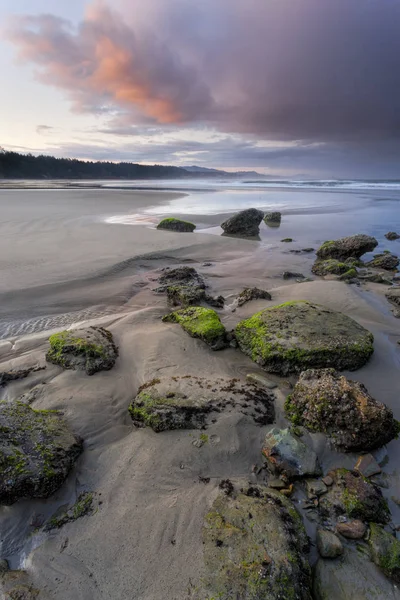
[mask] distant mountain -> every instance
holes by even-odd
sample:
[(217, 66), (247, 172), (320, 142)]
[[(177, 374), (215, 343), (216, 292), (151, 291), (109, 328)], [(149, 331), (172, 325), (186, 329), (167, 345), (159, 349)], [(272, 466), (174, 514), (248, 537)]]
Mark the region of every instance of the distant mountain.
[(77, 180), (88, 179), (94, 180), (99, 179), (169, 179), (203, 177), (225, 177), (230, 178), (244, 176), (260, 177), (259, 173), (251, 172), (230, 173), (223, 171), (194, 166), (184, 167), (152, 165), (143, 165), (135, 163), (123, 162), (117, 163), (102, 161), (96, 162), (65, 158), (56, 158), (52, 156), (25, 154), (0, 150), (0, 179), (60, 179)]

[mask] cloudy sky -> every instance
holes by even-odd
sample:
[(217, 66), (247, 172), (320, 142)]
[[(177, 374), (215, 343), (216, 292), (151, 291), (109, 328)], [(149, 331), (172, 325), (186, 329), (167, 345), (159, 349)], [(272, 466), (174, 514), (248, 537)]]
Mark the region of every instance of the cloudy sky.
[(8, 149), (91, 159), (125, 160), (148, 163), (187, 165), (191, 164), (228, 169), (255, 169), (267, 174), (284, 176), (400, 178), (400, 0), (57, 0), (0, 0), (0, 66), (3, 84), (0, 94), (0, 145)]

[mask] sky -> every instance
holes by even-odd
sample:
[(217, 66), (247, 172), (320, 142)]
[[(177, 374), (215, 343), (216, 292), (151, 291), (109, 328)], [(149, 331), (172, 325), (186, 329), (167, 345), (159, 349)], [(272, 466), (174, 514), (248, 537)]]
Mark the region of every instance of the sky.
[(94, 160), (130, 161), (152, 164), (198, 165), (229, 170), (256, 170), (271, 176), (327, 178), (400, 178), (400, 0), (57, 0), (0, 0), (0, 66), (3, 84), (0, 93), (0, 144), (4, 149)]

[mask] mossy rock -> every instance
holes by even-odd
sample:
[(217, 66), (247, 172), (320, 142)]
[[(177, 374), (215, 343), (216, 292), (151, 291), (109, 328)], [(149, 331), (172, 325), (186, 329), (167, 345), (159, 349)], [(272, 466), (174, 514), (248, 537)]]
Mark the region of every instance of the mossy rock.
[(325, 495), (321, 497), (319, 504), (319, 510), (322, 516), (334, 519), (341, 515), (345, 515), (351, 519), (359, 519), (366, 522), (370, 522), (387, 523), (390, 519), (390, 512), (387, 503), (382, 494), (380, 488), (371, 482), (356, 471), (350, 471), (346, 469), (337, 469), (329, 473), (334, 482)]
[(207, 423), (207, 418), (212, 411), (220, 412), (228, 405), (246, 406), (246, 413), (262, 426), (274, 422), (274, 396), (267, 391), (263, 390), (252, 384), (244, 383), (237, 379), (218, 379), (202, 378), (195, 376), (188, 375), (180, 377), (176, 376), (168, 378), (155, 379), (143, 385), (128, 409), (136, 425), (144, 425), (150, 427), (157, 432), (176, 429), (203, 429)]
[(202, 276), (192, 267), (183, 266), (171, 269), (169, 268), (165, 269), (159, 280), (160, 285), (155, 291), (159, 293), (166, 293), (170, 305), (185, 307), (206, 303), (217, 308), (222, 308), (224, 305), (224, 299), (221, 295), (215, 298), (207, 293), (206, 288), (206, 284)]
[(196, 225), (190, 222), (175, 218), (165, 218), (158, 224), (157, 229), (169, 230), (177, 232), (192, 232), (196, 229)]
[(226, 331), (224, 325), (222, 324), (218, 315), (214, 310), (201, 307), (192, 307), (177, 311), (163, 317), (163, 322), (179, 323), (186, 332), (192, 337), (200, 339), (210, 346), (212, 350), (220, 350), (226, 347)]
[(388, 271), (396, 271), (400, 263), (400, 259), (395, 255), (388, 252), (383, 252), (383, 253), (375, 255), (372, 260), (366, 263), (366, 267), (367, 266), (371, 268), (382, 269)]
[(206, 598), (253, 600), (311, 600), (311, 571), (307, 558), (308, 540), (301, 518), (291, 502), (279, 493), (260, 485), (249, 486), (245, 481), (235, 481), (217, 497), (205, 519), (203, 531), (203, 546), (206, 575), (203, 583)]
[(74, 463), (82, 451), (82, 440), (73, 434), (66, 423), (57, 411), (42, 411), (34, 410), (27, 405), (20, 402), (10, 403), (1, 401), (0, 406), (0, 504), (10, 505), (22, 498), (46, 498), (53, 494), (63, 483)]
[(281, 212), (277, 211), (273, 211), (275, 212), (270, 212), (265, 214), (264, 219), (265, 224), (269, 226), (276, 227), (280, 225), (281, 223), (282, 216)]
[(331, 259), (336, 259), (340, 261), (344, 261), (349, 258), (354, 258), (358, 259), (367, 252), (373, 251), (378, 244), (378, 242), (374, 237), (363, 234), (356, 235), (334, 240), (327, 241), (317, 250), (317, 257), (322, 260)]
[(373, 335), (346, 315), (331, 310), (322, 306), (303, 301), (290, 302), (264, 310), (239, 323), (235, 330), (235, 336), (241, 350), (268, 371), (284, 375), (291, 373), (298, 373), (309, 368), (333, 367), (339, 370), (355, 370), (367, 363), (373, 352)]
[(382, 527), (375, 523), (370, 523), (370, 534), (368, 540), (372, 559), (377, 566), (382, 569), (385, 575), (396, 582), (398, 584), (400, 584), (400, 541), (396, 539), (393, 535), (384, 530)]
[(221, 227), (226, 234), (244, 236), (254, 236), (259, 234), (259, 226), (265, 214), (259, 210), (254, 208), (250, 208), (239, 212), (234, 215), (221, 224)]
[(373, 398), (363, 384), (349, 380), (332, 369), (318, 369), (308, 370), (302, 373), (293, 391), (286, 401), (285, 410), (288, 419), (296, 426), (303, 426), (312, 432), (322, 432), (328, 435), (339, 450), (346, 452), (358, 452), (376, 449), (386, 444), (398, 436), (400, 423), (394, 419), (392, 411), (386, 406)]
[(106, 370), (110, 370), (114, 365), (118, 356), (118, 350), (113, 340), (112, 334), (107, 330), (101, 327), (90, 327), (73, 330), (63, 331), (49, 337), (50, 348), (46, 355), (46, 360), (51, 363), (58, 365), (66, 369), (85, 370), (88, 375), (92, 375), (99, 371)]
[(312, 272), (318, 276), (335, 275), (340, 276), (346, 274), (349, 270), (349, 264), (335, 259), (329, 259), (325, 260), (317, 260), (314, 264), (312, 268)]

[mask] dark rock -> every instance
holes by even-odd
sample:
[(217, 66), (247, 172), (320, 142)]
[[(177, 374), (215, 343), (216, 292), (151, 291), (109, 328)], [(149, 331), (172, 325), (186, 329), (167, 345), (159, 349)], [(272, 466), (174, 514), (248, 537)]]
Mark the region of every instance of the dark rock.
[(400, 306), (400, 288), (391, 288), (385, 295), (389, 302), (390, 302), (398, 306)]
[(182, 220), (175, 218), (165, 218), (158, 224), (157, 229), (171, 230), (177, 232), (192, 232), (196, 229), (196, 225), (192, 223)]
[(302, 249), (302, 252), (307, 253), (311, 253), (315, 251), (315, 249), (313, 248), (306, 248)]
[(306, 556), (308, 541), (301, 518), (290, 501), (281, 494), (263, 486), (250, 486), (245, 482), (235, 482), (235, 491), (230, 495), (220, 494), (214, 502), (210, 511), (206, 516), (203, 531), (204, 557), (206, 572), (204, 586), (207, 598), (232, 598), (244, 600), (275, 600), (282, 599), (311, 600), (311, 571)]
[(243, 383), (236, 379), (221, 379), (215, 380), (186, 375), (188, 376), (156, 379), (145, 384), (140, 388), (136, 397), (128, 408), (134, 422), (139, 425), (147, 425), (157, 432), (173, 429), (202, 429), (206, 424), (207, 417), (211, 411), (220, 411), (226, 406), (227, 394), (237, 406), (248, 405), (246, 411), (260, 424), (272, 423), (274, 419), (274, 398), (271, 394), (252, 385)]
[(292, 272), (288, 271), (284, 271), (286, 272), (283, 272), (282, 276), (284, 280), (295, 279), (303, 279), (306, 277), (301, 273)]
[(262, 453), (273, 473), (278, 475), (283, 474), (288, 480), (319, 475), (321, 471), (316, 453), (298, 438), (292, 435), (288, 429), (281, 430), (274, 428), (266, 436), (263, 444)]
[(7, 560), (3, 559), (1, 560), (0, 561), (0, 577), (9, 570), (9, 565)]
[(266, 291), (255, 287), (253, 288), (246, 288), (239, 294), (238, 299), (238, 306), (242, 306), (249, 301), (261, 299), (270, 300), (272, 299), (270, 294)]
[(395, 271), (400, 263), (400, 259), (395, 255), (388, 252), (385, 252), (380, 254), (374, 255), (373, 260), (369, 261), (370, 262), (365, 263), (368, 267), (390, 271)]
[(359, 258), (367, 252), (373, 251), (378, 244), (377, 240), (373, 237), (362, 234), (343, 238), (333, 241), (327, 241), (321, 246), (317, 252), (318, 258), (324, 260), (332, 258), (342, 261), (348, 258)]
[(33, 372), (37, 372), (45, 369), (47, 367), (34, 366), (36, 367), (29, 367), (25, 369), (12, 370), (8, 371), (0, 372), (0, 387), (6, 386), (9, 382), (14, 381), (25, 378)]
[(370, 534), (368, 540), (372, 559), (377, 566), (382, 569), (385, 575), (400, 585), (400, 541), (381, 527), (375, 523), (370, 523)]
[(107, 330), (101, 327), (89, 327), (73, 330), (64, 331), (53, 335), (49, 337), (50, 347), (46, 355), (46, 360), (51, 363), (58, 365), (66, 369), (85, 370), (88, 375), (92, 375), (99, 371), (106, 370), (110, 370), (114, 365), (118, 356), (118, 350), (113, 340), (112, 334)]
[(50, 496), (61, 486), (82, 450), (82, 440), (71, 433), (66, 423), (56, 411), (40, 411), (34, 410), (25, 404), (18, 402), (12, 403), (0, 402), (0, 504), (10, 505), (22, 498), (46, 498)]
[(329, 486), (333, 485), (333, 478), (328, 475), (322, 478), (322, 481), (326, 486), (331, 487)]
[(329, 488), (327, 493), (321, 497), (319, 504), (319, 509), (322, 516), (336, 519), (341, 515), (345, 515), (351, 519), (359, 519), (366, 522), (372, 522), (387, 523), (390, 518), (390, 513), (386, 502), (383, 497), (380, 489), (356, 472), (345, 469), (337, 469), (330, 474), (334, 480), (333, 486)]
[(362, 521), (358, 520), (353, 520), (346, 522), (338, 523), (336, 527), (336, 531), (345, 538), (354, 540), (358, 539), (362, 539), (365, 535), (367, 531), (367, 527)]
[(250, 236), (254, 236), (259, 234), (259, 226), (264, 217), (264, 213), (256, 209), (252, 208), (241, 211), (221, 224), (221, 227), (225, 233), (233, 235)]
[(322, 481), (324, 480), (307, 480), (306, 485), (309, 498), (310, 497), (318, 497), (326, 493), (327, 491), (327, 485)]
[(280, 225), (282, 216), (280, 212), (276, 211), (274, 212), (266, 213), (264, 217), (264, 222), (269, 226), (275, 226), (275, 227)]
[(314, 574), (313, 596), (314, 600), (400, 600), (400, 593), (393, 585), (365, 555), (355, 549), (345, 549), (343, 556), (337, 560), (319, 559), (316, 566)]
[(364, 365), (373, 353), (373, 335), (349, 317), (321, 306), (305, 302), (289, 302), (284, 304), (266, 309), (239, 323), (235, 330), (236, 339), (241, 350), (268, 371), (284, 375), (291, 373), (298, 373), (310, 367), (334, 367), (340, 370), (346, 369), (354, 370)]
[(186, 307), (196, 305), (204, 302), (217, 308), (223, 308), (225, 300), (221, 295), (216, 298), (206, 293), (206, 284), (203, 278), (194, 268), (185, 266), (172, 269), (167, 269), (159, 279), (160, 286), (155, 291), (159, 293), (167, 293), (168, 302), (173, 306), (179, 306)]
[[(347, 274), (351, 271), (352, 276), (355, 270), (353, 266), (346, 262), (339, 261), (335, 259), (328, 259), (326, 260), (317, 260), (312, 267), (312, 271), (315, 275), (322, 276), (332, 275), (343, 276)], [(357, 272), (354, 273), (357, 275)]]
[(284, 243), (289, 243), (293, 242), (293, 239), (291, 238), (285, 238), (280, 241)]
[(332, 440), (336, 447), (345, 452), (369, 450), (381, 447), (396, 437), (399, 432), (399, 423), (394, 419), (392, 411), (385, 405), (372, 398), (363, 384), (349, 380), (332, 369), (318, 369), (303, 371), (291, 395), (287, 399), (285, 406), (286, 416), (296, 425), (301, 425), (313, 432), (322, 432), (327, 434)]
[(45, 526), (45, 530), (48, 531), (54, 529), (58, 529), (67, 524), (87, 515), (92, 514), (93, 510), (93, 493), (89, 492), (82, 492), (74, 505), (69, 509), (61, 514), (57, 514), (52, 517)]
[(371, 454), (367, 454), (360, 457), (357, 462), (354, 469), (363, 475), (363, 476), (368, 478), (381, 473), (381, 468), (377, 462)]
[(399, 239), (400, 239), (400, 235), (395, 232), (389, 232), (385, 234), (385, 236), (388, 240), (393, 241)]
[(317, 529), (317, 536), (316, 540), (319, 553), (323, 558), (336, 558), (343, 554), (343, 546), (340, 540), (333, 532), (322, 529)]
[(214, 310), (195, 306), (197, 307), (191, 307), (177, 311), (163, 317), (163, 322), (175, 323), (179, 323), (181, 326), (191, 337), (200, 339), (210, 346), (212, 350), (220, 350), (224, 348), (228, 345), (225, 328), (218, 315)]

